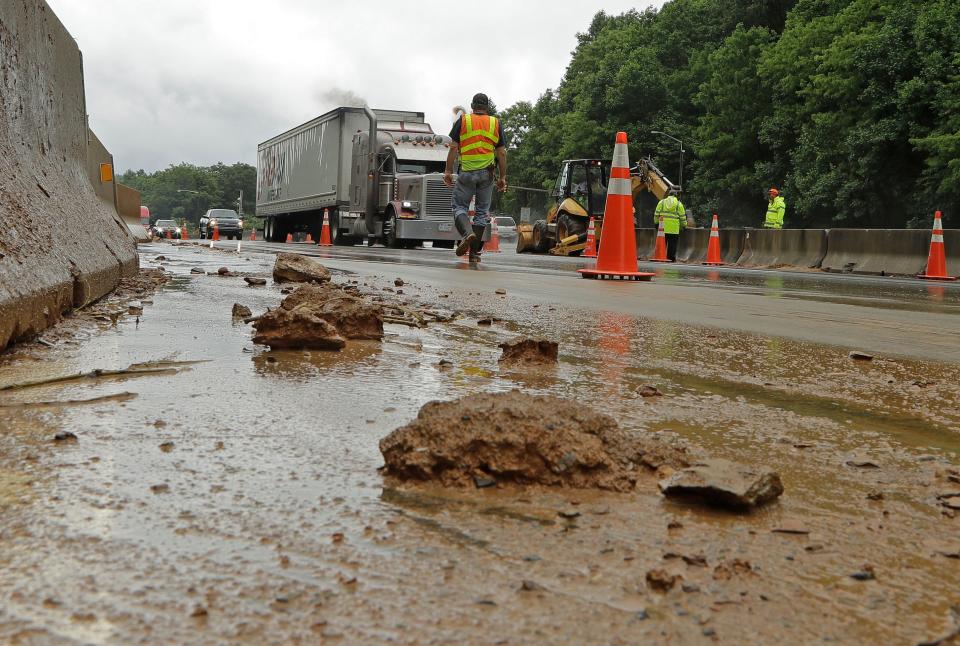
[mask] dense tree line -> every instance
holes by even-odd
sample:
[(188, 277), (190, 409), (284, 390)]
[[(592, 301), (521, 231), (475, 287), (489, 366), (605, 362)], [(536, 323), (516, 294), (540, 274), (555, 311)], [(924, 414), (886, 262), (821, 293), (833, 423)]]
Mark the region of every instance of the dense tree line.
[(163, 219), (185, 220), (196, 225), (201, 215), (210, 208), (238, 208), (238, 198), (242, 189), (244, 212), (251, 217), (255, 210), (256, 169), (249, 164), (239, 163), (228, 165), (220, 163), (206, 168), (182, 163), (149, 174), (143, 170), (129, 170), (119, 176), (119, 182), (141, 191), (141, 203), (149, 207), (152, 221)]
[(788, 201), (787, 227), (929, 227), (933, 209), (943, 209), (950, 225), (960, 225), (960, 12), (953, 0), (671, 0), (659, 10), (633, 11), (620, 15), (597, 14), (579, 41), (559, 87), (545, 91), (535, 102), (519, 102), (501, 112), (511, 141), (511, 184), (550, 188), (562, 159), (588, 157), (610, 158), (615, 131), (624, 130), (629, 133), (631, 159), (650, 155), (673, 181), (678, 181), (678, 144), (651, 131), (665, 131), (684, 142), (684, 199), (702, 225), (715, 210), (727, 225), (758, 225), (765, 209), (765, 190), (776, 185)]

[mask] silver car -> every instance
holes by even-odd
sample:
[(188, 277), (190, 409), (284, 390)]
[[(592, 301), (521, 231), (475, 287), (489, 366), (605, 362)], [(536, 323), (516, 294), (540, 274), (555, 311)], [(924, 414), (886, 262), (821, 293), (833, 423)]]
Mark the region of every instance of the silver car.
[(499, 237), (515, 237), (517, 233), (516, 222), (511, 216), (497, 216), (492, 219), (496, 222)]

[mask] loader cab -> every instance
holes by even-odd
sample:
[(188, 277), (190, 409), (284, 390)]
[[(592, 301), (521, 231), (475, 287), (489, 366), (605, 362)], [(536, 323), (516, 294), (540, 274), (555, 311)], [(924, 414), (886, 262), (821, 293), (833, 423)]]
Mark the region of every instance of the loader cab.
[(554, 194), (557, 204), (568, 198), (572, 198), (590, 215), (597, 217), (603, 216), (609, 179), (609, 162), (582, 159), (564, 161), (555, 185)]

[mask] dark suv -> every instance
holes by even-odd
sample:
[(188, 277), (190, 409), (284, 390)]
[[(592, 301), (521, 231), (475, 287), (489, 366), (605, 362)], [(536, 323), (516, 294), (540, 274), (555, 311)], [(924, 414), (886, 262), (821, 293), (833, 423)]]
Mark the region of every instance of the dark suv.
[(243, 223), (236, 211), (229, 209), (210, 209), (200, 218), (199, 225), (200, 237), (204, 239), (212, 239), (215, 226), (218, 229), (220, 237), (232, 240), (235, 236), (238, 239), (242, 239), (242, 229)]

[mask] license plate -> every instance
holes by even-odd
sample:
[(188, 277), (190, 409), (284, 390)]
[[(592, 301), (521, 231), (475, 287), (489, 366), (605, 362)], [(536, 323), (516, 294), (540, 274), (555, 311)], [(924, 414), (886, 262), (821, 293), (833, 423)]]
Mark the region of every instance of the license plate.
[(439, 223), (438, 226), (438, 230), (441, 232), (447, 232), (452, 231), (452, 223)]

